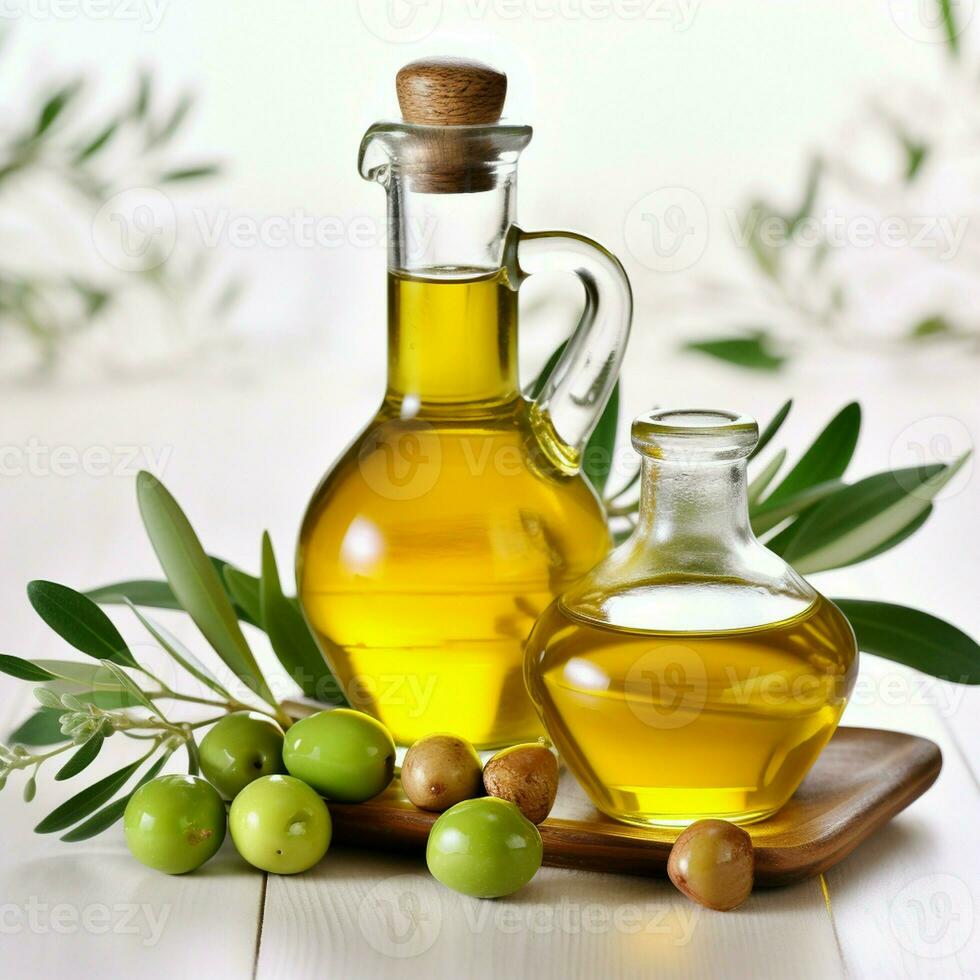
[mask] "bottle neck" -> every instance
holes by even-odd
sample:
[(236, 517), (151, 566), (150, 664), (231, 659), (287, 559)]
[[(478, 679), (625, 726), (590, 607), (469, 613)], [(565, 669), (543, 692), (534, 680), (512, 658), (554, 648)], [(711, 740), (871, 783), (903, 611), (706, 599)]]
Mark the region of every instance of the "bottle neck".
[(746, 459), (694, 462), (643, 457), (643, 468), (639, 517), (639, 535), (653, 547), (694, 553), (701, 556), (728, 552), (733, 548), (755, 541), (749, 521)]
[(518, 397), (517, 346), (517, 294), (502, 268), (505, 238), (514, 218), (516, 169), (511, 165), (498, 174), (494, 187), (474, 193), (431, 193), (417, 190), (411, 177), (392, 169), (388, 181), (388, 402), (395, 402), (401, 415), (442, 408), (476, 412), (513, 403)]
[(512, 404), (518, 397), (517, 348), (517, 293), (510, 288), (502, 271), (459, 279), (424, 278), (391, 271), (388, 277), (388, 401), (397, 403), (401, 415), (442, 408), (478, 412)]

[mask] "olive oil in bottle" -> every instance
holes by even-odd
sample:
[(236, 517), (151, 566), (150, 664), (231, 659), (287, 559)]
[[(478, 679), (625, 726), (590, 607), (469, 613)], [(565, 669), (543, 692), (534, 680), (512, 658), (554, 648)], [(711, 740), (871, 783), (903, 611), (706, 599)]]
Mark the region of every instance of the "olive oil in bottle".
[(582, 475), (565, 475), (544, 460), (530, 431), (529, 404), (518, 393), (516, 358), (516, 297), (503, 272), (479, 275), (463, 270), (443, 278), (389, 274), (389, 388), (380, 412), (335, 466), (313, 498), (301, 533), (299, 579), (305, 613), (353, 705), (378, 717), (402, 745), (439, 730), (460, 734), (482, 748), (539, 737), (543, 732), (523, 685), (522, 646), (535, 620), (557, 594), (605, 555), (610, 541), (600, 503)]
[[(806, 610), (783, 621), (749, 628), (702, 632), (656, 632), (612, 627), (574, 615), (556, 601), (538, 624), (528, 646), (537, 663), (532, 693), (556, 746), (568, 760), (574, 757), (576, 773), (603, 812), (639, 823), (686, 823), (706, 816), (748, 822), (771, 814), (788, 798), (833, 733), (843, 710), (853, 656), (853, 639), (845, 619), (827, 600), (819, 596)], [(687, 602), (718, 603), (717, 586), (693, 585)]]
[(744, 461), (759, 437), (755, 422), (726, 412), (658, 412), (634, 422), (632, 441), (643, 457), (640, 516), (635, 535), (552, 603), (537, 623), (527, 643), (525, 665), (529, 692), (552, 740), (598, 808), (617, 819), (637, 824), (682, 825), (707, 817), (746, 823), (771, 815), (788, 800), (836, 729), (856, 674), (857, 652), (853, 631), (843, 614), (755, 538), (748, 523)]

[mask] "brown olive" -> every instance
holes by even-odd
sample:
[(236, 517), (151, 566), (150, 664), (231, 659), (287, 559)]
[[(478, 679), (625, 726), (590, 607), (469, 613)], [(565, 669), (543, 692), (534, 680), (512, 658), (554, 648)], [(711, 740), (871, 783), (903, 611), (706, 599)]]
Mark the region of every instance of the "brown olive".
[(483, 777), (484, 785), (489, 795), (514, 802), (527, 819), (536, 824), (541, 823), (551, 811), (557, 794), (559, 772), (557, 761), (553, 753), (541, 743), (527, 743), (510, 747), (499, 752), (488, 761), (484, 769)]
[(422, 810), (443, 811), (461, 801), (483, 795), (481, 762), (474, 748), (468, 741), (449, 734), (433, 734), (416, 741), (409, 749), (402, 764), (401, 775), (402, 788), (410, 801)]
[(746, 831), (724, 820), (707, 819), (693, 823), (680, 834), (673, 846), (668, 859), (668, 875), (677, 888), (691, 899), (706, 907), (721, 911), (732, 910), (746, 900), (752, 891), (754, 875), (754, 852), (751, 838)]

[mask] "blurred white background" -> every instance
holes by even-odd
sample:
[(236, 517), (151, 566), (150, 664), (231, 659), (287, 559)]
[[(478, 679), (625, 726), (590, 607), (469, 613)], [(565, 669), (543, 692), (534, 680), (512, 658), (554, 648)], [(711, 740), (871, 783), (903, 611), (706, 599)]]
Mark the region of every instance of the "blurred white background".
[[(883, 246), (882, 218), (961, 217), (976, 205), (971, 157), (955, 158), (953, 176), (945, 164), (965, 132), (976, 140), (975, 90), (965, 91), (967, 72), (950, 58), (934, 0), (907, 0), (857, 5), (756, 2), (721, 4), (692, 0), (346, 0), (337, 3), (179, 2), (175, 0), (6, 0), (3, 74), (10, 130), (37, 105), (25, 97), (83, 73), (90, 81), (73, 114), (101, 118), (130, 99), (138, 69), (153, 70), (155, 105), (168, 106), (188, 87), (199, 99), (176, 143), (181, 159), (217, 159), (224, 168), (219, 178), (168, 188), (176, 213), (176, 253), (203, 249), (211, 263), (248, 286), (231, 316), (236, 329), (276, 343), (298, 337), (305, 357), (313, 347), (350, 354), (352, 335), (364, 339), (364, 367), (380, 364), (383, 193), (357, 178), (357, 143), (369, 122), (396, 114), (393, 74), (405, 61), (431, 53), (467, 54), (502, 66), (511, 78), (507, 115), (534, 125), (537, 132), (521, 168), (520, 219), (526, 227), (570, 227), (585, 231), (618, 252), (632, 276), (638, 304), (637, 342), (652, 351), (735, 327), (800, 333), (799, 311), (776, 303), (739, 235), (738, 214), (758, 195), (786, 210), (798, 205), (813, 154), (835, 155), (858, 174), (847, 188), (832, 184), (820, 201), (822, 221), (849, 221), (834, 258), (845, 256), (848, 299), (864, 333), (898, 335), (939, 311), (968, 312), (976, 301), (977, 235), (949, 229), (957, 249), (914, 245), (908, 227), (894, 247)], [(90, 262), (91, 212), (67, 228), (60, 200), (45, 220), (31, 211), (27, 236), (6, 235), (6, 252), (43, 247), (42, 262)], [(882, 133), (881, 115), (918, 138), (923, 130), (944, 152), (930, 152), (916, 185), (883, 202), (876, 186), (901, 174), (904, 149), (893, 133)], [(664, 235), (680, 231), (676, 256), (652, 251), (649, 212), (659, 213)], [(973, 2), (955, 3), (962, 63), (968, 58)], [(129, 322), (111, 331), (108, 346), (155, 346)], [(8, 181), (0, 203), (29, 209), (37, 190)], [(874, 224), (867, 246), (854, 243), (856, 219)], [(318, 247), (310, 239), (314, 222), (329, 239)], [(70, 241), (82, 255), (52, 257)]]

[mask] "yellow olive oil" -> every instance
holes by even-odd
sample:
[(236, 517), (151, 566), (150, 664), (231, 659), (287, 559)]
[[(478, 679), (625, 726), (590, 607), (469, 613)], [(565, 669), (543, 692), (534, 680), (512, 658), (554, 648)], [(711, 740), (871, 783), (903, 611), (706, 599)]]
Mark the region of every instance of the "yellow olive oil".
[(583, 477), (565, 475), (543, 458), (529, 420), (529, 403), (518, 394), (516, 296), (502, 273), (418, 278), (389, 272), (389, 387), (379, 412), (331, 470), (311, 501), (301, 532), (297, 570), (303, 609), (352, 705), (375, 715), (402, 745), (434, 732), (451, 731), (482, 749), (538, 737), (543, 731), (523, 685), (522, 646), (535, 620), (551, 600), (607, 553), (609, 541), (601, 505)]
[[(705, 632), (655, 632), (613, 626), (569, 611), (558, 599), (541, 618), (527, 643), (528, 686), (552, 739), (599, 809), (620, 820), (638, 824), (682, 825), (703, 818), (722, 818), (744, 823), (770, 816), (790, 797), (836, 728), (854, 679), (856, 651), (851, 627), (833, 604), (819, 595), (811, 605), (786, 619), (760, 626)], [(663, 607), (708, 621), (727, 603), (742, 611), (752, 604), (752, 589), (729, 588), (717, 591), (694, 584), (662, 599)], [(671, 587), (660, 584), (655, 594), (662, 597)]]

